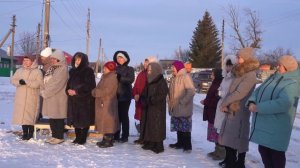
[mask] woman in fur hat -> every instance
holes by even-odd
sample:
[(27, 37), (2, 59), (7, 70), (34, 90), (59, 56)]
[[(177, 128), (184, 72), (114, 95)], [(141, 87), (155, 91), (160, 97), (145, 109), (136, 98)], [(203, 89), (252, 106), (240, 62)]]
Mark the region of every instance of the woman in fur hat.
[(12, 77), (11, 82), (16, 88), (16, 92), (14, 102), (14, 107), (12, 124), (22, 125), (23, 135), (21, 139), (24, 140), (28, 140), (33, 137), (34, 127), (33, 125), (35, 124), (38, 117), (38, 110), (39, 98), (40, 86), (42, 86), (43, 82), (42, 72), (38, 68), (37, 62), (32, 58), (25, 56), (23, 60), (22, 67), (18, 69)]
[[(128, 141), (129, 133), (129, 117), (128, 113), (131, 102), (132, 96), (132, 84), (134, 81), (135, 77), (134, 73), (134, 69), (132, 67), (128, 65), (130, 61), (130, 57), (126, 51), (116, 51), (113, 58), (114, 61), (117, 65), (116, 71), (118, 82), (117, 99), (118, 97), (118, 109), (120, 126), (120, 130), (115, 133), (114, 139), (119, 142), (123, 143)], [(122, 134), (120, 134), (121, 132), (122, 130)]]
[(168, 88), (167, 83), (163, 76), (163, 72), (161, 67), (159, 63), (155, 62), (148, 64), (147, 71), (147, 84), (141, 97), (141, 99), (144, 109), (142, 116), (142, 124), (141, 128), (143, 133), (140, 138), (144, 141), (143, 149), (147, 150), (151, 150), (156, 153), (160, 153), (164, 151), (163, 141), (165, 140), (166, 136), (166, 97), (168, 93)]
[(256, 89), (248, 100), (249, 110), (253, 113), (252, 121), (252, 125), (250, 137), (250, 140), (258, 145), (258, 149), (265, 167), (273, 167), (284, 168), (286, 161), (285, 153), (287, 150), (296, 114), (300, 92), (300, 73), (297, 60), (293, 56), (285, 55), (278, 59), (278, 70)]
[[(233, 79), (233, 77), (231, 71), (237, 60), (235, 55), (227, 55), (224, 59), (224, 63), (222, 73), (223, 79), (218, 90), (219, 90), (219, 93), (220, 99), (217, 106), (214, 124), (214, 126), (217, 130), (218, 135), (219, 133), (226, 113), (222, 112), (220, 108), (220, 106), (224, 99), (228, 91), (230, 86)], [(209, 153), (209, 157), (210, 155), (214, 160), (218, 160), (224, 158), (226, 154), (225, 149), (223, 146), (218, 143), (213, 153)], [(226, 162), (224, 161), (223, 161), (218, 164), (221, 165), (222, 165)], [(220, 135), (218, 138), (220, 139)]]
[(71, 62), (72, 68), (69, 73), (69, 78), (66, 89), (66, 93), (68, 96), (68, 113), (67, 124), (75, 126), (75, 133), (76, 137), (73, 143), (82, 145), (86, 143), (86, 139), (88, 134), (89, 127), (94, 124), (95, 116), (95, 107), (94, 105), (95, 101), (91, 94), (92, 89), (94, 89), (96, 85), (94, 72), (93, 69), (88, 66), (89, 62), (86, 54), (79, 52), (74, 54)]
[(115, 72), (116, 66), (115, 62), (110, 61), (105, 63), (104, 68), (104, 73), (102, 76), (100, 81), (95, 89), (93, 89), (92, 94), (96, 99), (95, 104), (96, 111), (95, 122), (96, 129), (99, 133), (104, 134), (103, 138), (101, 142), (97, 142), (97, 146), (101, 148), (113, 147), (113, 140), (115, 132), (119, 130), (118, 106), (117, 96), (117, 92), (118, 84), (117, 77)]
[[(225, 166), (227, 168), (231, 168), (235, 167), (242, 168), (246, 166), (244, 164), (245, 160), (246, 152), (248, 151), (249, 143), (249, 123), (250, 113), (248, 109), (245, 105), (247, 100), (251, 94), (255, 87), (256, 83), (256, 71), (259, 67), (259, 62), (254, 56), (254, 52), (253, 48), (241, 48), (237, 54), (237, 65), (234, 66), (232, 72), (234, 78), (230, 86), (227, 94), (222, 102), (220, 106), (222, 112), (226, 113), (224, 121), (221, 128), (220, 137), (220, 144), (225, 146), (226, 151)], [(238, 152), (238, 158), (236, 157)]]
[(169, 111), (171, 118), (171, 131), (177, 131), (177, 142), (168, 146), (176, 149), (183, 149), (184, 152), (191, 152), (192, 148), (191, 139), (192, 121), (193, 107), (193, 99), (195, 92), (195, 88), (192, 80), (190, 76), (186, 71), (183, 62), (179, 61), (174, 61), (172, 65), (173, 65), (173, 76), (171, 79), (169, 90)]

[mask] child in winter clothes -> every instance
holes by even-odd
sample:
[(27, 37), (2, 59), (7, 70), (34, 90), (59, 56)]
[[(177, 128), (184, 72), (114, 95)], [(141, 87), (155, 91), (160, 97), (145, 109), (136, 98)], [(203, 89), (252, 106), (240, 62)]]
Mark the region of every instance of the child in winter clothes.
[(214, 128), (214, 123), (217, 105), (218, 102), (220, 98), (218, 94), (218, 89), (222, 80), (222, 70), (220, 69), (214, 69), (212, 75), (211, 75), (213, 80), (211, 85), (208, 91), (205, 99), (200, 101), (200, 103), (204, 105), (203, 116), (203, 121), (208, 121), (207, 140), (215, 143), (215, 151), (209, 153), (208, 156), (215, 157), (213, 158), (219, 159), (216, 157), (223, 157), (220, 155), (224, 155), (225, 151), (221, 152), (222, 148), (218, 143), (218, 134), (216, 128)]

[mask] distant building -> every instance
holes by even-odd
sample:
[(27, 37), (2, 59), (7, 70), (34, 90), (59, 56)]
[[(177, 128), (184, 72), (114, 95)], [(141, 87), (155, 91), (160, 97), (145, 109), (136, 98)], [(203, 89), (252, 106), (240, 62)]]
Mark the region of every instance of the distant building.
[[(11, 64), (11, 57), (8, 56), (5, 50), (0, 49), (0, 76), (8, 77), (10, 76)], [(16, 70), (15, 65), (17, 61), (14, 57), (14, 65), (13, 69), (14, 71)]]

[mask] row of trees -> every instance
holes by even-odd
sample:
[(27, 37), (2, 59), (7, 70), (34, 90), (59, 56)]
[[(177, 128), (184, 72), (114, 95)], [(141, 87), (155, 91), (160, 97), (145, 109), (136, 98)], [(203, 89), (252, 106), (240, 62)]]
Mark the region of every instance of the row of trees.
[[(186, 62), (187, 61), (191, 62), (193, 67), (198, 68), (207, 68), (220, 67), (221, 63), (221, 56), (222, 52), (220, 36), (211, 16), (207, 10), (204, 14), (203, 18), (198, 21), (197, 26), (194, 31), (189, 50), (186, 49), (184, 50), (175, 51), (175, 58)], [(257, 12), (250, 9), (244, 9), (243, 16), (243, 23), (242, 21), (238, 7), (232, 6), (234, 5), (229, 5), (228, 8), (224, 9), (228, 15), (226, 21), (233, 33), (229, 36), (233, 39), (229, 48), (231, 54), (234, 54), (239, 48), (250, 47), (260, 50), (262, 45), (262, 37), (261, 22), (259, 16)], [(279, 56), (286, 54), (292, 54), (291, 49), (284, 49), (279, 47), (269, 51), (263, 52), (257, 52), (258, 58), (262, 64), (269, 64), (273, 67), (276, 67), (276, 62)]]

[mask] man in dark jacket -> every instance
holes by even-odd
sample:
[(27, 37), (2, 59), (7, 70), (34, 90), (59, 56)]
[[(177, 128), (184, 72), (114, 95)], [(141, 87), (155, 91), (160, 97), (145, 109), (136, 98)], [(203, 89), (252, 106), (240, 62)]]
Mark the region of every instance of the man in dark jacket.
[(123, 143), (128, 141), (129, 131), (129, 119), (128, 112), (132, 97), (132, 84), (134, 81), (134, 69), (128, 65), (130, 61), (129, 54), (125, 51), (116, 51), (114, 55), (114, 62), (116, 62), (118, 66), (117, 65), (116, 71), (118, 82), (117, 99), (118, 97), (118, 111), (120, 124), (122, 131), (122, 135), (120, 140), (120, 134), (121, 130), (117, 131), (114, 138), (115, 140), (120, 142)]

